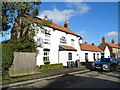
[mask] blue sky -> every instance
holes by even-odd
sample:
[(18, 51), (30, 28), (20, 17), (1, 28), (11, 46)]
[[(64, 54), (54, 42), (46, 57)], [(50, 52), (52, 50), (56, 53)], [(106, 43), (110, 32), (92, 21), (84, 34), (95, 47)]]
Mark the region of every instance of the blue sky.
[(38, 16), (42, 18), (45, 14), (46, 15), (50, 18), (57, 24), (63, 26), (64, 23), (67, 19), (69, 22), (70, 26), (70, 30), (71, 30), (76, 33), (82, 36), (84, 41), (88, 42), (88, 44), (95, 43), (95, 45), (99, 45), (101, 43), (101, 39), (104, 35), (106, 38), (106, 42), (111, 42), (111, 39), (115, 39), (117, 44), (118, 36), (118, 3), (116, 2), (71, 2), (73, 3), (69, 2), (43, 2), (41, 5), (41, 10)]
[[(117, 42), (118, 38), (118, 3), (116, 2), (42, 2), (40, 9), (40, 13), (39, 13), (38, 17), (43, 18), (44, 15), (47, 15), (51, 20), (52, 18), (53, 22), (59, 25), (63, 26), (64, 23), (67, 19), (70, 25), (70, 30), (71, 30), (76, 33), (83, 37), (83, 40), (87, 42), (89, 43), (87, 44), (95, 43), (95, 45), (99, 45), (101, 43), (101, 39), (104, 35), (106, 38), (106, 42), (111, 42), (111, 39), (115, 39)], [(10, 35), (9, 35), (5, 37), (8, 38), (6, 39), (10, 38)], [(0, 41), (2, 40), (1, 38)]]

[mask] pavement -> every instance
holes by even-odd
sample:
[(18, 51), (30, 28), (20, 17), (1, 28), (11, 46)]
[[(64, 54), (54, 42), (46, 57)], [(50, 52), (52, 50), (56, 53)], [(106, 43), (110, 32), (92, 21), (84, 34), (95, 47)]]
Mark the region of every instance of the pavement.
[(5, 89), (11, 87), (19, 86), (28, 84), (36, 82), (47, 79), (50, 79), (62, 76), (66, 74), (72, 74), (83, 73), (91, 71), (88, 69), (87, 70), (85, 66), (81, 66), (77, 68), (72, 68), (74, 67), (63, 70), (59, 70), (55, 72), (49, 72), (37, 75), (33, 75), (31, 80), (27, 80), (18, 82), (5, 85), (0, 86), (1, 87), (3, 88), (1, 89)]

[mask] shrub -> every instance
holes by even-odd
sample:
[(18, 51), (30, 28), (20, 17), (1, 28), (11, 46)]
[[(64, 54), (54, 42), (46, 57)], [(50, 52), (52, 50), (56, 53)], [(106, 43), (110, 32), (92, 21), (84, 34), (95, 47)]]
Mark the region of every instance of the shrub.
[(86, 62), (80, 62), (81, 65), (85, 65)]
[(14, 56), (14, 52), (36, 52), (36, 48), (37, 46), (35, 42), (28, 39), (29, 38), (23, 37), (21, 38), (20, 38), (16, 40), (10, 40), (2, 42), (2, 75), (4, 75), (8, 74), (9, 69), (13, 62)]
[(20, 38), (16, 40), (12, 40), (9, 42), (10, 46), (14, 51), (19, 52), (36, 52), (36, 50), (37, 44), (32, 40), (27, 39), (29, 38), (23, 37), (21, 38)]
[(8, 73), (9, 69), (13, 62), (14, 56), (13, 51), (9, 44), (5, 43), (3, 44), (2, 45), (2, 76), (7, 75), (8, 75)]
[(88, 58), (84, 59), (86, 60), (87, 63), (89, 59)]
[(49, 64), (51, 62), (49, 60), (45, 60), (44, 63), (45, 64)]
[(115, 58), (116, 57), (116, 53), (113, 53), (113, 57)]
[(63, 68), (63, 64), (62, 63), (58, 63), (56, 64), (50, 64), (40, 65), (39, 70), (42, 72), (52, 71), (57, 70), (61, 68)]

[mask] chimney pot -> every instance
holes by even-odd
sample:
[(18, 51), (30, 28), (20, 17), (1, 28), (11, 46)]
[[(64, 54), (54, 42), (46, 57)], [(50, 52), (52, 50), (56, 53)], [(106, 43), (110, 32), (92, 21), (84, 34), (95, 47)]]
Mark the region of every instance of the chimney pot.
[(70, 25), (67, 20), (66, 22), (65, 20), (64, 26), (65, 28), (70, 29)]
[(115, 44), (115, 42), (113, 38), (111, 42), (111, 43)]
[(102, 43), (105, 43), (105, 37), (102, 37)]

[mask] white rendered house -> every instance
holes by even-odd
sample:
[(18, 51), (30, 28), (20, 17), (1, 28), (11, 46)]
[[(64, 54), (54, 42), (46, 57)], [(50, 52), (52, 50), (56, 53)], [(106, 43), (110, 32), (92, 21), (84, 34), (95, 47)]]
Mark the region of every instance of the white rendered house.
[(70, 30), (69, 31), (69, 26), (68, 22), (65, 22), (64, 27), (60, 26), (56, 24), (51, 24), (50, 26), (46, 27), (43, 28), (45, 29), (41, 29), (41, 28), (36, 26), (35, 28), (39, 30), (40, 31), (36, 34), (35, 39), (35, 40), (38, 44), (39, 45), (43, 46), (38, 48), (37, 49), (38, 53), (37, 58), (37, 65), (43, 65), (45, 60), (49, 60), (50, 62), (50, 64), (61, 63), (63, 63), (63, 66), (67, 66), (67, 62), (70, 61), (74, 61), (75, 63), (75, 61), (80, 59), (80, 47), (79, 47), (81, 40), (82, 42), (82, 37), (78, 35)]

